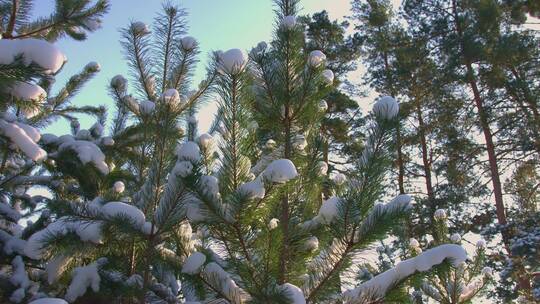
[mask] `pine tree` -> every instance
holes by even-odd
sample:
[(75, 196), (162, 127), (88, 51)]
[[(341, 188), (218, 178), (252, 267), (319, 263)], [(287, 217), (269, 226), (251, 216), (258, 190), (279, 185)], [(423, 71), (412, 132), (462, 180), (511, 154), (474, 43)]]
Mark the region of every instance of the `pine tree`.
[[(534, 60), (529, 59), (526, 51), (527, 35), (515, 31), (512, 25), (516, 17), (509, 7), (495, 1), (469, 3), (457, 1), (424, 4), (414, 1), (408, 1), (405, 6), (408, 21), (420, 36), (428, 40), (438, 51), (433, 54), (445, 65), (445, 73), (449, 80), (471, 91), (471, 100), (475, 104), (477, 123), (484, 136), (484, 147), (487, 155), (489, 174), (495, 202), (495, 211), (506, 252), (512, 261), (517, 287), (530, 298), (530, 275), (521, 263), (519, 257), (514, 260), (511, 254), (511, 245), (514, 232), (506, 225), (511, 222), (506, 215), (507, 211), (503, 199), (501, 174), (507, 168), (528, 160), (532, 153), (520, 151), (526, 144), (528, 150), (534, 149), (535, 133), (534, 120), (535, 102), (531, 103), (530, 94), (534, 87), (531, 82), (527, 82), (527, 74), (534, 74), (538, 70), (534, 66)], [(531, 67), (520, 72), (515, 67), (521, 65)], [(424, 25), (429, 23), (441, 26), (429, 28)], [(446, 9), (435, 11), (430, 9), (442, 6)], [(527, 118), (520, 122), (518, 116)], [(520, 142), (519, 138), (528, 138)]]
[[(393, 8), (391, 2), (386, 0), (380, 1), (352, 1), (352, 18), (357, 22), (355, 28), (358, 32), (355, 34), (361, 42), (365, 54), (364, 63), (370, 72), (366, 76), (367, 84), (381, 94), (397, 97), (398, 91), (393, 75), (392, 64), (395, 59), (392, 55), (393, 39), (399, 32), (399, 28), (395, 22), (393, 14)], [(402, 194), (406, 193), (405, 188), (405, 168), (408, 157), (403, 150), (402, 128), (399, 124), (396, 131), (395, 147), (396, 145), (395, 165), (397, 169), (397, 182), (399, 193)]]
[(320, 107), (327, 112), (321, 124), (321, 133), (326, 135), (323, 138), (323, 160), (328, 163), (328, 174), (338, 174), (342, 165), (360, 153), (362, 149), (361, 140), (364, 136), (362, 132), (363, 119), (360, 114), (361, 110), (358, 104), (353, 98), (359, 94), (353, 85), (347, 79), (348, 74), (358, 68), (356, 62), (360, 54), (358, 38), (344, 35), (349, 27), (349, 22), (330, 21), (327, 11), (322, 11), (309, 16), (302, 16), (299, 21), (306, 25), (306, 51), (321, 50), (326, 56), (327, 66), (333, 73), (327, 72), (334, 85), (331, 90), (320, 103)]
[[(482, 238), (476, 242), (476, 251), (469, 264), (463, 263), (459, 264), (456, 268), (445, 267), (441, 267), (423, 277), (414, 278), (412, 284), (416, 290), (413, 294), (413, 303), (423, 303), (423, 299), (426, 297), (440, 303), (456, 304), (461, 303), (470, 303), (472, 298), (478, 296), (492, 280), (493, 275), (493, 271), (491, 267), (485, 266), (485, 257), (486, 243)], [(459, 244), (462, 242), (460, 234), (456, 233), (449, 235), (447, 217), (446, 213), (444, 209), (437, 209), (433, 215), (435, 228), (434, 239), (428, 243), (429, 247), (452, 243)], [(419, 241), (413, 238), (409, 242), (410, 254), (414, 256), (422, 253), (422, 249)]]
[[(49, 198), (36, 192), (37, 187), (44, 187), (52, 191), (59, 191), (70, 178), (61, 174), (53, 153), (48, 149), (47, 144), (54, 136), (48, 134), (41, 136), (40, 130), (61, 117), (76, 123), (76, 114), (89, 114), (103, 120), (104, 107), (79, 107), (70, 103), (78, 92), (100, 69), (99, 64), (92, 62), (85, 66), (79, 74), (72, 76), (56, 95), (52, 93), (54, 78), (61, 69), (66, 59), (64, 55), (51, 43), (64, 34), (78, 40), (84, 40), (87, 32), (95, 31), (101, 22), (101, 18), (108, 8), (108, 2), (102, 1), (92, 4), (88, 1), (58, 1), (54, 12), (51, 17), (33, 21), (31, 17), (32, 1), (1, 1), (0, 6), (0, 31), (2, 35), (0, 42), (0, 97), (3, 101), (0, 106), (0, 142), (1, 154), (0, 177), (0, 240), (4, 246), (0, 258), (3, 265), (8, 265), (8, 272), (2, 275), (2, 300), (17, 303), (39, 296), (39, 286), (35, 281), (39, 273), (39, 264), (32, 262), (25, 254), (26, 240), (34, 232), (40, 229), (49, 222), (50, 211), (45, 207), (53, 201)], [(23, 227), (17, 223), (27, 219), (27, 225)]]
[[(388, 232), (407, 217), (411, 208), (411, 197), (402, 193), (386, 204), (378, 203), (386, 198), (386, 178), (391, 162), (391, 143), (396, 130), (399, 105), (391, 96), (379, 98), (367, 120), (365, 144), (360, 156), (326, 189), (333, 195), (321, 201), (328, 165), (324, 162), (320, 128), (324, 114), (319, 101), (335, 88), (322, 50), (308, 50), (303, 28), (297, 22), (298, 0), (275, 1), (277, 20), (274, 38), (269, 44), (261, 43), (248, 53), (238, 49), (213, 52), (207, 77), (194, 92), (190, 90), (190, 79), (198, 52), (196, 39), (186, 36), (185, 11), (167, 3), (151, 28), (140, 22), (133, 22), (121, 31), (125, 55), (130, 68), (133, 90), (130, 95), (126, 78), (120, 75), (113, 77), (108, 90), (115, 103), (115, 114), (106, 137), (103, 118), (88, 130), (82, 129), (75, 119), (72, 123), (72, 135), (50, 136), (40, 142), (53, 162), (44, 167), (61, 182), (51, 188), (52, 198), (44, 207), (39, 220), (18, 236), (10, 239), (18, 256), (12, 259), (12, 283), (23, 290), (32, 290), (32, 297), (56, 296), (71, 302), (176, 303), (183, 301), (245, 303), (377, 303), (408, 279), (436, 267), (448, 266), (452, 270), (467, 258), (464, 248), (453, 243), (437, 246), (406, 260), (364, 282), (342, 280), (354, 264), (376, 240), (385, 238)], [(202, 103), (209, 98), (216, 100), (219, 108), (211, 134), (199, 134), (194, 114)], [(24, 268), (23, 257), (31, 266), (45, 269), (31, 272), (31, 283)], [(58, 298), (55, 303), (66, 303)]]

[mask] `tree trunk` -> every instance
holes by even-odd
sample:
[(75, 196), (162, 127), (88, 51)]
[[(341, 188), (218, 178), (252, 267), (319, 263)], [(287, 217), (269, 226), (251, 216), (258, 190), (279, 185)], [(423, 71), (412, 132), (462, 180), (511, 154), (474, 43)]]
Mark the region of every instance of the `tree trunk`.
[[(284, 193), (281, 199), (281, 216), (280, 221), (282, 229), (283, 235), (283, 241), (281, 249), (279, 265), (279, 284), (284, 284), (287, 280), (287, 265), (289, 258), (289, 200), (288, 193)], [(291, 131), (289, 118), (288, 117), (290, 108), (286, 107), (285, 114), (286, 125), (285, 130), (285, 149), (284, 156), (286, 159), (290, 159), (291, 155), (290, 131)]]
[[(405, 194), (404, 183), (404, 178), (405, 172), (402, 148), (401, 129), (399, 123), (396, 128), (396, 137), (397, 155), (396, 164), (398, 168), (398, 186), (400, 194)], [(390, 68), (388, 60), (388, 54), (385, 50), (382, 54), (383, 58), (385, 67), (386, 78), (387, 84), (387, 89), (390, 93), (393, 98), (397, 95), (395, 90), (391, 82), (390, 76), (391, 74)]]
[[(422, 109), (420, 103), (417, 103), (416, 110), (418, 118), (419, 128), (419, 135), (421, 148), (422, 158), (422, 168), (423, 168), (427, 194), (428, 198), (428, 205), (430, 209), (431, 218), (432, 217), (437, 208), (434, 191), (432, 183), (432, 176), (431, 163), (429, 159), (429, 153), (428, 149), (425, 129), (425, 125), (422, 114)], [(432, 218), (431, 219), (432, 224), (434, 219)]]

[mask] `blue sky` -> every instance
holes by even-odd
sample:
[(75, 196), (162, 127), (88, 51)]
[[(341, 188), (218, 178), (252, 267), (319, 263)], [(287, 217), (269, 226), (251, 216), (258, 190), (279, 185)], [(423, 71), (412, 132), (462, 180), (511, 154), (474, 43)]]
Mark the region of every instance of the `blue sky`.
[[(106, 86), (111, 78), (117, 74), (128, 75), (126, 63), (123, 58), (119, 40), (119, 29), (126, 26), (131, 20), (144, 22), (150, 24), (162, 5), (161, 0), (112, 0), (111, 11), (105, 16), (102, 28), (89, 36), (86, 41), (78, 42), (65, 38), (56, 44), (66, 54), (68, 61), (57, 78), (57, 90), (72, 75), (81, 70), (88, 62), (95, 61), (101, 64), (102, 69), (98, 76), (89, 82), (74, 100), (76, 105), (111, 105), (112, 101), (107, 94)], [(188, 13), (189, 35), (194, 36), (200, 43), (201, 55), (194, 84), (203, 78), (207, 55), (211, 50), (236, 48), (249, 49), (260, 41), (264, 40), (268, 41), (271, 37), (274, 24), (273, 4), (271, 0), (185, 0), (181, 1), (173, 1), (186, 9)], [(349, 0), (305, 0), (301, 2), (302, 14), (310, 14), (326, 9), (332, 18), (341, 18), (349, 13), (350, 5)], [(54, 0), (41, 0), (36, 2), (35, 12), (38, 16), (50, 13)], [(212, 106), (199, 115), (201, 130), (205, 130), (213, 116)], [(60, 122), (53, 125), (48, 131), (55, 133), (67, 133), (69, 129), (65, 122)], [(89, 128), (94, 121), (87, 119), (81, 119), (82, 128)]]

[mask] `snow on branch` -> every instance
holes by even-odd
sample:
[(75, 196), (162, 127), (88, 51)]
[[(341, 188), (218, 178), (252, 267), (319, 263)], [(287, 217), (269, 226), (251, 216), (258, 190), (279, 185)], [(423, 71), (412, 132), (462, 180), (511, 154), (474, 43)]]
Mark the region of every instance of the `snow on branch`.
[(79, 159), (84, 165), (90, 162), (103, 174), (109, 174), (109, 168), (105, 160), (105, 156), (98, 146), (92, 142), (84, 140), (76, 140), (72, 138), (66, 141), (59, 146), (59, 151), (71, 150), (77, 153)]
[(232, 279), (230, 274), (225, 271), (221, 266), (214, 262), (211, 262), (206, 265), (201, 273), (204, 279), (215, 289), (229, 301), (233, 304), (242, 303), (249, 301), (250, 297), (243, 289), (237, 286), (236, 282)]
[(45, 251), (45, 241), (51, 236), (65, 235), (70, 232), (76, 233), (82, 241), (88, 241), (97, 244), (102, 242), (101, 230), (102, 222), (98, 221), (71, 221), (66, 217), (62, 217), (50, 224), (45, 228), (35, 233), (27, 240), (24, 252), (27, 257), (37, 260), (43, 258)]
[(7, 136), (15, 146), (21, 150), (26, 156), (37, 162), (44, 160), (47, 156), (46, 151), (42, 149), (37, 143), (40, 139), (40, 135), (38, 131), (34, 128), (28, 125), (18, 122), (13, 122), (13, 123), (0, 119), (0, 134)]
[(369, 236), (373, 236), (373, 233), (375, 226), (383, 222), (384, 222), (383, 218), (395, 218), (409, 210), (411, 206), (410, 203), (412, 199), (409, 195), (403, 194), (397, 196), (388, 203), (386, 204), (378, 204), (374, 206), (369, 214), (362, 222), (356, 232), (354, 239), (355, 242), (365, 241), (365, 238)]
[(107, 262), (107, 258), (101, 258), (97, 260), (97, 261), (86, 266), (78, 267), (73, 270), (73, 277), (71, 282), (66, 292), (65, 299), (69, 302), (74, 302), (78, 298), (82, 296), (86, 293), (87, 289), (90, 288), (95, 292), (99, 292), (100, 286), (101, 278), (98, 273), (99, 267)]
[(26, 294), (26, 290), (30, 285), (31, 282), (25, 269), (25, 267), (21, 256), (17, 256), (12, 260), (12, 265), (13, 269), (12, 274), (9, 280), (12, 285), (19, 288), (11, 294), (10, 301), (16, 303), (20, 303), (24, 298)]
[(396, 267), (386, 271), (374, 277), (368, 281), (351, 290), (346, 291), (343, 295), (344, 303), (356, 303), (360, 300), (371, 297), (372, 299), (381, 298), (394, 286), (417, 272), (422, 272), (426, 271), (448, 259), (453, 266), (457, 266), (461, 263), (465, 262), (467, 258), (467, 253), (460, 245), (450, 244), (444, 244), (428, 250), (413, 258), (402, 261), (396, 265)]
[(46, 41), (37, 39), (30, 38), (28, 39), (14, 39), (16, 40), (4, 39), (0, 39), (0, 48), (3, 52), (0, 52), (0, 64), (5, 64), (7, 65), (13, 63), (18, 56), (22, 55), (24, 64), (28, 66), (33, 63), (44, 69), (47, 74), (55, 74), (63, 65), (66, 60), (67, 60), (64, 54), (59, 51), (54, 45)]

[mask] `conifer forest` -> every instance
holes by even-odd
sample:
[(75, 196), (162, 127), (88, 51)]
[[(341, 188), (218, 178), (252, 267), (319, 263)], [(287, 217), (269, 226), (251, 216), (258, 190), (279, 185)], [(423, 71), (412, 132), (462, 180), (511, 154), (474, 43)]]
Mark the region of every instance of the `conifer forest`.
[[(148, 22), (139, 21), (137, 14), (123, 9), (121, 29), (111, 23), (118, 18), (117, 6), (131, 3), (125, 0), (0, 0), (0, 303), (63, 304), (121, 303), (255, 304), (482, 303), (540, 303), (540, 1), (534, 0), (326, 0), (316, 11), (303, 9), (317, 0), (148, 0)], [(260, 15), (260, 24), (243, 24), (244, 33), (225, 33), (225, 29), (190, 25), (191, 8), (206, 4), (233, 7), (238, 16), (223, 14), (227, 24), (236, 24), (244, 14)], [(236, 48), (208, 49), (208, 42), (248, 37), (257, 27), (270, 34)], [(87, 61), (73, 73), (66, 67), (72, 53), (90, 56), (115, 56), (114, 64)], [(116, 38), (96, 49), (89, 41), (103, 32)], [(328, 13), (345, 6), (346, 17)], [(251, 6), (264, 7), (264, 12), (252, 12)]]

